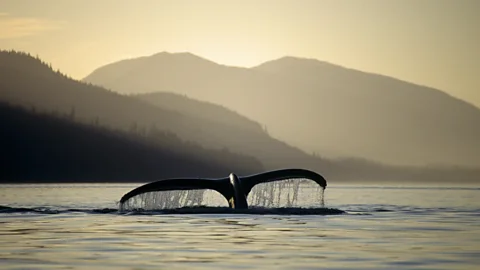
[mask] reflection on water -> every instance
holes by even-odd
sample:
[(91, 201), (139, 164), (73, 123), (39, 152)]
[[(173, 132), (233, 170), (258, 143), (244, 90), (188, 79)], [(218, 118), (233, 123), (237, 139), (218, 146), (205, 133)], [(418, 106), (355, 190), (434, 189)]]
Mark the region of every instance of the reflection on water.
[[(116, 203), (122, 195), (138, 185), (106, 185), (16, 185), (0, 187), (0, 233), (0, 262), (3, 269), (85, 269), (91, 267), (99, 269), (202, 269), (248, 268), (257, 269), (316, 269), (321, 268), (336, 269), (475, 269), (480, 263), (480, 226), (478, 222), (480, 217), (479, 189), (437, 189), (331, 186), (326, 190), (326, 207), (348, 211), (341, 215), (290, 215), (242, 213), (165, 214), (154, 212), (140, 215), (132, 213), (118, 213)], [(51, 211), (46, 213), (27, 211), (33, 209)]]

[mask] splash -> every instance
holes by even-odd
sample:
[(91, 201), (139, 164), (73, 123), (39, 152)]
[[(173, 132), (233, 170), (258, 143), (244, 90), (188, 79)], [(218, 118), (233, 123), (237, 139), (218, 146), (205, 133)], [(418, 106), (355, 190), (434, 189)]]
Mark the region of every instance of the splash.
[(251, 191), (247, 199), (249, 205), (251, 206), (276, 208), (281, 207), (324, 207), (324, 188), (312, 181), (307, 179), (286, 179), (286, 180), (264, 183), (256, 185)]
[(130, 199), (126, 202), (120, 205), (120, 210), (144, 209), (144, 210), (167, 209), (177, 208), (184, 207), (198, 206), (202, 204), (204, 190), (170, 190), (172, 191), (150, 192), (141, 194), (134, 197)]

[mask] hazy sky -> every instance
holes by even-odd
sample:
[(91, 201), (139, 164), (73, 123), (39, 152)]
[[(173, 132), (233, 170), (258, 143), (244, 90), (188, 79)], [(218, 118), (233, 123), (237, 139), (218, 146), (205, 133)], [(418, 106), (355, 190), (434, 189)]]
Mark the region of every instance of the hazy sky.
[(15, 49), (37, 54), (55, 68), (75, 78), (81, 79), (99, 66), (125, 58), (149, 55), (162, 51), (178, 52), (187, 51), (222, 64), (250, 67), (286, 55), (314, 58), (356, 69), (392, 76), (401, 79), (437, 88), (480, 106), (480, 0), (290, 0), (244, 0), (240, 1), (218, 0), (181, 1), (151, 0), (128, 1), (124, 0), (0, 0), (0, 49)]

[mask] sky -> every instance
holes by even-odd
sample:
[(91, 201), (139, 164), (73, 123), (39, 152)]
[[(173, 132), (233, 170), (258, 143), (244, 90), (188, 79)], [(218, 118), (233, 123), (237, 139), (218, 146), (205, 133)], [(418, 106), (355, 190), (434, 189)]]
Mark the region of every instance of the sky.
[(140, 0), (136, 1), (118, 0), (0, 0), (0, 49), (13, 49), (37, 55), (56, 69), (76, 79), (82, 79), (98, 67), (122, 59), (150, 55), (163, 51), (174, 52), (189, 52), (221, 64), (246, 67), (250, 67), (288, 55), (316, 59), (363, 71), (381, 74), (439, 89), (480, 107), (480, 4), (477, 0), (238, 0)]

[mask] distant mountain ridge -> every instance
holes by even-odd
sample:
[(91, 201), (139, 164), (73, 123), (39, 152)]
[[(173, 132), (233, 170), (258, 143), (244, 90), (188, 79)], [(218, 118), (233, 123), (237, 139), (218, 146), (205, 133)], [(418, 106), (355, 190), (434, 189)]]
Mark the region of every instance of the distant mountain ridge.
[(152, 56), (126, 60), (98, 68), (83, 80), (122, 93), (149, 93), (163, 91), (172, 92), (222, 105), (262, 124), (275, 137), (309, 152), (314, 152), (327, 157), (347, 157), (351, 156), (370, 159), (385, 163), (404, 165), (419, 165), (442, 164), (480, 167), (480, 111), (477, 107), (450, 96), (439, 90), (413, 84), (389, 77), (354, 70), (313, 59), (286, 57), (271, 61), (249, 69), (219, 65), (189, 53), (173, 54), (164, 52)]

